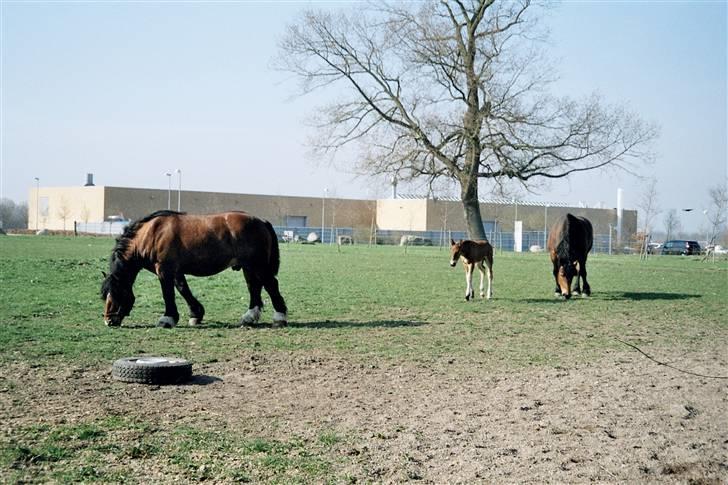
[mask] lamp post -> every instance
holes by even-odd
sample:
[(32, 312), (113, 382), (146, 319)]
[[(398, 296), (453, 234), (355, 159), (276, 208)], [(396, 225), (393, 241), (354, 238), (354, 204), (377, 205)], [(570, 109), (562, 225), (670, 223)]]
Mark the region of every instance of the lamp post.
[(182, 173), (181, 169), (177, 169), (176, 172), (178, 175), (178, 205), (177, 210), (181, 212), (181, 195), (182, 177)]
[(547, 216), (549, 204), (545, 204), (544, 209), (544, 243), (543, 247), (545, 251), (546, 248), (547, 242), (547, 232), (548, 228), (547, 221)]
[(323, 245), (324, 241), (325, 219), (325, 203), (328, 191), (328, 189), (324, 187), (324, 194), (322, 200), (322, 207), (321, 238), (321, 242)]
[(164, 174), (167, 176), (168, 180), (168, 202), (167, 209), (170, 210), (171, 208), (171, 175), (172, 175), (169, 171)]
[(33, 177), (36, 182), (36, 209), (35, 226), (36, 231), (38, 230), (39, 212), (39, 177)]

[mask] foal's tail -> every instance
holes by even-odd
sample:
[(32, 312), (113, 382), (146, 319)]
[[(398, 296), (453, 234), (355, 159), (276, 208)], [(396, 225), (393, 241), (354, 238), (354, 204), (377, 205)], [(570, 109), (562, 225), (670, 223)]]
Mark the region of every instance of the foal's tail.
[(274, 276), (278, 273), (280, 265), (280, 254), (278, 241), (278, 237), (272, 225), (269, 221), (264, 221), (264, 223), (271, 236), (270, 258), (269, 262), (272, 272)]

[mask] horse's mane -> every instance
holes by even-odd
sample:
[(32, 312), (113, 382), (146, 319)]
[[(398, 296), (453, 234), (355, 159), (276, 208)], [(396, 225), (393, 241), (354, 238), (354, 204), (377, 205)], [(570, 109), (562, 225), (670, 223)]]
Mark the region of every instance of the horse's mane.
[(131, 242), (135, 237), (139, 229), (145, 224), (151, 220), (160, 217), (164, 217), (187, 214), (184, 212), (180, 212), (169, 210), (158, 210), (140, 219), (134, 221), (127, 225), (120, 236), (116, 238), (116, 244), (112, 252), (112, 259), (122, 259)]
[(570, 257), (570, 226), (571, 220), (576, 218), (571, 214), (567, 213), (563, 223), (561, 227), (561, 234), (560, 241), (556, 248), (556, 253), (559, 260), (568, 260)]

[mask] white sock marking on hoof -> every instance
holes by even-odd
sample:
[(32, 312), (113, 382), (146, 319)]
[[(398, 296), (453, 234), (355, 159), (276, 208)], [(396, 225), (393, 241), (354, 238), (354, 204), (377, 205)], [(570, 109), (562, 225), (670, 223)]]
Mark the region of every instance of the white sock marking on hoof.
[(240, 323), (243, 325), (248, 325), (258, 323), (260, 316), (261, 312), (259, 307), (254, 307), (247, 310), (247, 311), (243, 316)]
[(191, 326), (195, 326), (199, 325), (200, 321), (200, 319), (198, 318), (190, 318), (188, 322), (189, 325)]
[(161, 316), (158, 322), (158, 326), (164, 328), (173, 328), (176, 324), (173, 318), (169, 316)]
[(285, 313), (275, 311), (273, 315), (273, 324), (275, 325), (282, 326), (287, 324), (287, 314)]

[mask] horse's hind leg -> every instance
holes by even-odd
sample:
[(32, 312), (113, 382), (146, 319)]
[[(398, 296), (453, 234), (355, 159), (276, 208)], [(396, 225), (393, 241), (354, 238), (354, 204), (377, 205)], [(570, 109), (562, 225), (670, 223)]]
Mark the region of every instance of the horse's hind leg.
[(272, 275), (264, 277), (263, 284), (266, 291), (270, 296), (272, 305), (275, 311), (273, 317), (273, 322), (274, 326), (285, 326), (287, 323), (287, 307), (283, 298), (279, 290), (279, 284), (277, 278)]
[(263, 285), (259, 278), (250, 270), (243, 268), (243, 271), (250, 297), (250, 303), (248, 309), (241, 319), (240, 324), (243, 325), (248, 325), (258, 323), (263, 305), (262, 297), (261, 294)]
[(184, 274), (178, 274), (175, 280), (175, 286), (182, 297), (184, 298), (188, 305), (190, 313), (189, 325), (197, 325), (202, 322), (205, 312), (204, 308), (198, 300), (193, 295), (189, 287)]
[(477, 264), (479, 270), (480, 276), (480, 285), (479, 289), (480, 293), (480, 297), (483, 298), (485, 297), (484, 287), (485, 273), (485, 269), (482, 261)]
[[(493, 278), (492, 259), (485, 261), (486, 265), (488, 281), (488, 288), (486, 296), (488, 300), (492, 298), (492, 284)], [(481, 282), (481, 297), (482, 295), (482, 284)]]

